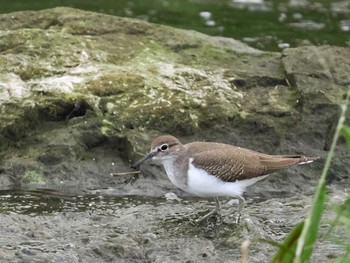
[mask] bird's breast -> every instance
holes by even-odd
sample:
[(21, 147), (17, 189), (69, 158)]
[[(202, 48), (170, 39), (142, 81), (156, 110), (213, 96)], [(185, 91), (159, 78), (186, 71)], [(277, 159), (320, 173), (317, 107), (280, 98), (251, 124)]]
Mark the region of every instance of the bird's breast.
[(187, 183), (185, 171), (182, 171), (182, 169), (176, 169), (176, 168), (173, 161), (171, 160), (166, 160), (162, 163), (163, 165), (165, 170), (168, 177), (173, 184), (177, 187), (183, 190), (183, 191), (187, 191)]

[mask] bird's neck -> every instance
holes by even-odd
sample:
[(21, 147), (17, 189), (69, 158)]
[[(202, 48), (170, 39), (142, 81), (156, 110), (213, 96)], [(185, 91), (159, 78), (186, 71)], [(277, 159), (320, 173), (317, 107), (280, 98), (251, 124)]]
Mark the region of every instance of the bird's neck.
[(179, 188), (185, 191), (187, 191), (187, 182), (188, 160), (183, 161), (182, 158), (183, 155), (174, 154), (168, 158), (165, 158), (161, 160), (162, 165), (163, 165), (167, 175), (172, 183)]

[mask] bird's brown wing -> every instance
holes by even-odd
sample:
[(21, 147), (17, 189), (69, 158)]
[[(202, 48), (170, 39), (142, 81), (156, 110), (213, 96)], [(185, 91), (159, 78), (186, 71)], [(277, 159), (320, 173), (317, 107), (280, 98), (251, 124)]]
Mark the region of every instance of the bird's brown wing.
[(297, 155), (269, 155), (242, 148), (232, 146), (230, 147), (226, 147), (216, 148), (200, 152), (193, 155), (193, 165), (198, 168), (202, 169), (226, 182), (233, 182), (237, 180), (249, 179), (269, 174), (292, 165), (308, 161), (308, 157), (305, 157)]

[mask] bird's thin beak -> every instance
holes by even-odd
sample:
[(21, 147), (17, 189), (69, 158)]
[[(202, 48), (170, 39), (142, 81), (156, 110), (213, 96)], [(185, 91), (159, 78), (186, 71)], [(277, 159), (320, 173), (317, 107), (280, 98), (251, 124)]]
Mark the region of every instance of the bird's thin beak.
[(157, 151), (153, 151), (151, 152), (139, 160), (134, 163), (129, 167), (134, 168), (135, 168), (141, 164), (142, 163), (148, 160), (153, 158), (157, 153)]

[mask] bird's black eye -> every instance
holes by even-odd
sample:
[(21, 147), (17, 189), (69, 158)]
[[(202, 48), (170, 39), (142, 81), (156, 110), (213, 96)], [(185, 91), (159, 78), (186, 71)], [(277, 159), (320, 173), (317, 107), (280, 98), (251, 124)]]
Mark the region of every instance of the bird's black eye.
[(165, 151), (169, 148), (168, 144), (162, 144), (159, 148), (161, 151)]

